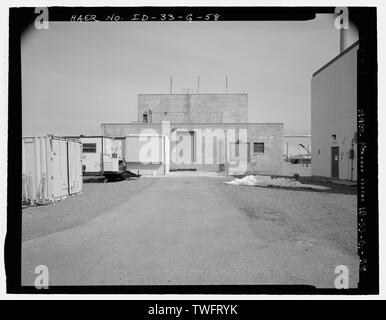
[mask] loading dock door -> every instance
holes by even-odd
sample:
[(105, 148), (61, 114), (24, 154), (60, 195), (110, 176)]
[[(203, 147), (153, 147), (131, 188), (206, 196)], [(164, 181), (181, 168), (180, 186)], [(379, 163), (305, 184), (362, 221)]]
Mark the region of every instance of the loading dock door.
[(339, 179), (339, 147), (331, 147), (331, 177)]
[(181, 164), (189, 165), (194, 163), (194, 132), (186, 132), (182, 131), (177, 133), (178, 144), (177, 145), (177, 150), (180, 162), (176, 159), (176, 163), (181, 162), (183, 162)]

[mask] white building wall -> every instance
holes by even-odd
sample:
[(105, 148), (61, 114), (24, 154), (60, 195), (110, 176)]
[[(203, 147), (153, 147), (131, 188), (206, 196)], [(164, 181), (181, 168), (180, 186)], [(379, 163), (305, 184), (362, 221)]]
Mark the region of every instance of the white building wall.
[(82, 146), (80, 142), (68, 140), (67, 145), (68, 169), (69, 183), (68, 189), (70, 194), (81, 192), (83, 187), (82, 170)]
[[(312, 174), (316, 176), (331, 177), (331, 147), (339, 146), (339, 179), (356, 180), (357, 174), (357, 159), (356, 144), (354, 144), (354, 160), (349, 159), (349, 152), (352, 147), (352, 142), (357, 130), (357, 55), (358, 45), (350, 48), (335, 60), (319, 72), (314, 75), (311, 82), (312, 95), (311, 102), (312, 107), (311, 114), (312, 140)], [(333, 135), (336, 135), (336, 140), (333, 139)]]

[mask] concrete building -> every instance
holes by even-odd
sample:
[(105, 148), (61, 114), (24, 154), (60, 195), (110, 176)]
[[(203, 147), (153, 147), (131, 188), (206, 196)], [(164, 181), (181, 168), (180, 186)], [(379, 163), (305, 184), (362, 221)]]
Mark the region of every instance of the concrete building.
[[(170, 170), (188, 170), (221, 171), (226, 170), (230, 173), (248, 173), (281, 174), (283, 159), (283, 137), (284, 125), (280, 123), (248, 123), (248, 94), (140, 94), (138, 98), (138, 122), (124, 123), (102, 124), (102, 134), (109, 137), (121, 139), (134, 134), (152, 134), (167, 137), (170, 148)], [(135, 169), (141, 172), (148, 173), (149, 164), (135, 163)]]
[(311, 82), (312, 93), (311, 106), (312, 150), (312, 175), (319, 176), (357, 181), (357, 143), (356, 139), (357, 131), (357, 52), (360, 44), (356, 42), (314, 73)]
[(159, 123), (162, 121), (169, 121), (172, 123), (248, 123), (248, 94), (138, 94), (138, 121), (146, 123)]

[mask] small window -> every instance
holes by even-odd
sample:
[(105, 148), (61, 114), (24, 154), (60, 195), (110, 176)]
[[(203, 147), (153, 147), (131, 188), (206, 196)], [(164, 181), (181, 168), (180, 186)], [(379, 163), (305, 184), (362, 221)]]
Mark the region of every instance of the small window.
[(84, 143), (83, 146), (83, 153), (96, 153), (96, 143)]
[(256, 153), (264, 153), (264, 143), (260, 143), (254, 142), (253, 145), (253, 152)]
[(148, 121), (147, 113), (144, 113), (143, 116), (143, 122), (145, 123), (149, 122)]

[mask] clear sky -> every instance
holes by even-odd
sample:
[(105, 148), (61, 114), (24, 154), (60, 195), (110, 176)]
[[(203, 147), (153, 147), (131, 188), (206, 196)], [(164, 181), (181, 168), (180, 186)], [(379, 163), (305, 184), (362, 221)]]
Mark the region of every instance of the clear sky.
[(197, 76), (200, 76), (200, 93), (225, 93), (225, 76), (228, 75), (228, 93), (249, 93), (249, 122), (284, 122), (286, 134), (310, 134), (311, 101), (310, 82), (313, 73), (339, 53), (339, 31), (335, 29), (333, 16), (322, 15), (312, 21), (294, 22), (117, 22), (76, 23), (72, 22), (51, 22), (49, 30), (35, 30), (32, 25), (22, 40), (22, 93), (23, 135), (52, 133), (58, 135), (100, 134), (100, 123), (128, 122), (136, 120), (137, 93), (170, 93), (170, 76), (173, 76), (173, 93), (183, 93), (184, 89), (197, 90)]

